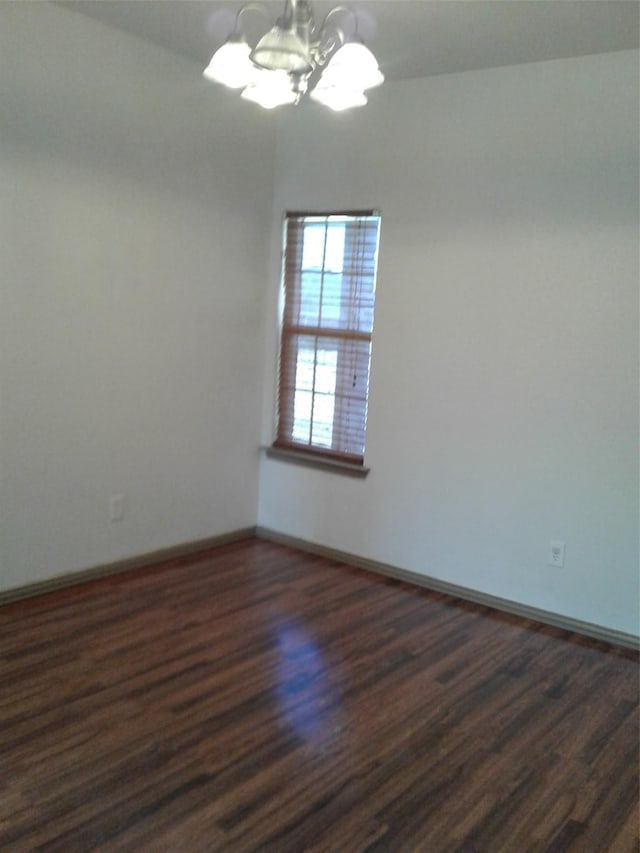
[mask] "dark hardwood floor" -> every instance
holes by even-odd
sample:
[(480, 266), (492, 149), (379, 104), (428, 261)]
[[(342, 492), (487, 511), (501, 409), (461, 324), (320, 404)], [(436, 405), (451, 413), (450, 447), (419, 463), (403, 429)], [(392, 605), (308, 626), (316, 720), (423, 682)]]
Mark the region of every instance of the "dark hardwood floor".
[(311, 851), (616, 851), (638, 851), (638, 657), (634, 653), (262, 541), (250, 540), (151, 568), (113, 577), (0, 608), (0, 848), (4, 851)]

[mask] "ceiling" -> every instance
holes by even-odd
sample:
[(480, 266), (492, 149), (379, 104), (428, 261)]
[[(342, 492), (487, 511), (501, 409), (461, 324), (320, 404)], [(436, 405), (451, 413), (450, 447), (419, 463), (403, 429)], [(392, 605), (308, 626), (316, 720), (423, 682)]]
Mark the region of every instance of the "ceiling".
[[(638, 0), (354, 0), (349, 5), (358, 14), (359, 32), (375, 54), (387, 79), (400, 79), (638, 48), (640, 27)], [(231, 0), (68, 0), (60, 4), (186, 57), (203, 67), (233, 27), (236, 12), (244, 3)], [(247, 13), (244, 17), (250, 42), (256, 40), (266, 28), (259, 13)], [(322, 21), (325, 14), (339, 1), (313, 0), (315, 21)], [(268, 0), (262, 4), (267, 7), (273, 22), (285, 4), (280, 0)]]

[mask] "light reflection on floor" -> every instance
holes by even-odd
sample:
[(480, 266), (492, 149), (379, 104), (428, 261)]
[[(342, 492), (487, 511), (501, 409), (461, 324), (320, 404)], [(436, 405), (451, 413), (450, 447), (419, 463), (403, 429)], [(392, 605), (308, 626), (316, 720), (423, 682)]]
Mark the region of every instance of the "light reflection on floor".
[(298, 735), (314, 745), (319, 746), (326, 743), (341, 730), (339, 703), (339, 691), (332, 685), (322, 652), (303, 625), (291, 620), (276, 627), (275, 648), (278, 656), (277, 667), (277, 683), (275, 689), (281, 717)]

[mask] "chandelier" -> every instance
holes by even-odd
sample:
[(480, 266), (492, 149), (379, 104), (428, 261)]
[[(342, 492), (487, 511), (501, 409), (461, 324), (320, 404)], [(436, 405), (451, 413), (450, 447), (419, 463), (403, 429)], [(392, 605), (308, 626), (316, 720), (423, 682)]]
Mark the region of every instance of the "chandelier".
[[(374, 56), (358, 35), (356, 14), (347, 7), (341, 5), (331, 9), (320, 26), (316, 28), (309, 0), (285, 0), (284, 13), (251, 49), (241, 28), (241, 17), (250, 11), (259, 11), (268, 17), (264, 7), (250, 3), (238, 11), (234, 29), (225, 42), (215, 53), (204, 72), (205, 77), (234, 89), (242, 89), (241, 97), (268, 109), (287, 104), (298, 104), (308, 90), (311, 99), (337, 111), (365, 105), (367, 101), (365, 91), (381, 84), (384, 79)], [(353, 33), (347, 37), (343, 29), (334, 23), (339, 15), (350, 16), (354, 22)]]

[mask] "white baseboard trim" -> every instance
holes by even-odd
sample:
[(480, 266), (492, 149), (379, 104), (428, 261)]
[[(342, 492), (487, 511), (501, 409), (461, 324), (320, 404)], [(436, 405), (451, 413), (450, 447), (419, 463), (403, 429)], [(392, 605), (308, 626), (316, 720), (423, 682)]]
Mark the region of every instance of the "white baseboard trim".
[(136, 569), (149, 567), (153, 565), (238, 541), (254, 537), (256, 533), (256, 527), (247, 527), (203, 539), (180, 544), (117, 561), (63, 574), (47, 579), (0, 592), (0, 606), (22, 599), (45, 594), (63, 588), (80, 584), (89, 581)]
[(575, 619), (559, 614), (498, 597), (407, 570), (388, 564), (365, 558), (272, 530), (258, 525), (254, 532), (257, 537), (285, 545), (379, 574), (395, 578), (428, 589), (447, 594), (501, 611), (603, 641), (615, 645), (637, 650), (640, 645), (640, 637), (632, 634)]

